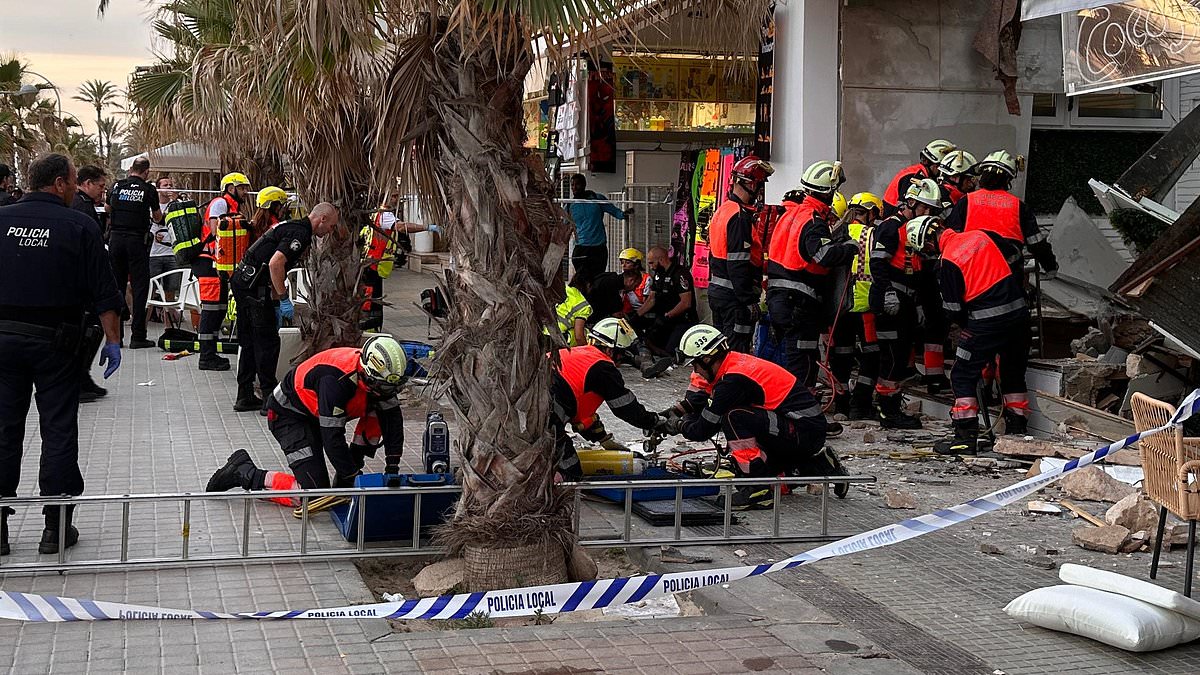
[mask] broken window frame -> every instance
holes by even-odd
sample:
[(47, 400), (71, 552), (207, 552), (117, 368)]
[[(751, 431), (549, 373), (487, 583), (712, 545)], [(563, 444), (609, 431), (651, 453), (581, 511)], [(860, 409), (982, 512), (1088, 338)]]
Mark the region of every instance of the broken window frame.
[[(1163, 115), (1158, 118), (1132, 117), (1107, 117), (1080, 115), (1078, 101), (1068, 100), (1091, 94), (1082, 94), (1076, 97), (1069, 97), (1065, 94), (1046, 94), (1054, 96), (1055, 116), (1032, 116), (1031, 124), (1034, 128), (1057, 129), (1069, 129), (1076, 128), (1085, 129), (1134, 130), (1171, 129), (1180, 118), (1181, 94), (1180, 77), (1161, 81), (1161, 98), (1163, 106)], [(1097, 95), (1104, 95), (1111, 92), (1098, 92)]]

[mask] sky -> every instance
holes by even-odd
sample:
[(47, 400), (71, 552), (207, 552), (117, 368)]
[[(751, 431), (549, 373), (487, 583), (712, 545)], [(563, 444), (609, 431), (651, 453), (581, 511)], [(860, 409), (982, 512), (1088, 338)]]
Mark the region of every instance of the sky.
[[(0, 0), (0, 55), (15, 54), (28, 64), (29, 69), (44, 76), (59, 88), (64, 111), (79, 117), (88, 133), (95, 133), (95, 109), (89, 105), (72, 99), (82, 81), (93, 79), (108, 80), (122, 90), (126, 88), (129, 75), (136, 66), (150, 64), (155, 60), (151, 51), (151, 32), (147, 20), (155, 4), (144, 0), (112, 0), (104, 19), (96, 18), (97, 0)], [(52, 100), (55, 92), (46, 90), (43, 96)], [(37, 77), (30, 77), (30, 82), (42, 82)], [(110, 116), (116, 111), (110, 110), (105, 115)]]

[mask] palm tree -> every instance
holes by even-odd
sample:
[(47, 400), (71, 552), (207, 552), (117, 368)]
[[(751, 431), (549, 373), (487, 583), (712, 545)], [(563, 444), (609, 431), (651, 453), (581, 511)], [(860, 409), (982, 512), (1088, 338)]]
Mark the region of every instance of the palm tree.
[(79, 86), (77, 95), (71, 97), (75, 100), (83, 102), (93, 106), (96, 112), (98, 149), (100, 155), (105, 156), (106, 152), (106, 142), (111, 143), (111, 137), (106, 137), (101, 127), (103, 112), (105, 108), (117, 103), (119, 91), (111, 82), (92, 79), (85, 82)]
[[(497, 548), (534, 547), (551, 559), (571, 543), (569, 503), (552, 482), (555, 469), (553, 444), (547, 433), (550, 371), (541, 328), (554, 324), (553, 305), (562, 294), (561, 266), (569, 233), (539, 155), (525, 148), (521, 104), (525, 77), (536, 58), (535, 37), (556, 58), (617, 35), (629, 36), (640, 23), (687, 7), (710, 51), (754, 52), (769, 0), (444, 0), (440, 3), (411, 0), (280, 0), (254, 12), (219, 12), (227, 0), (177, 0), (154, 26), (177, 45), (176, 56), (134, 81), (130, 94), (144, 105), (148, 125), (218, 145), (223, 154), (267, 150), (290, 154), (297, 167), (297, 185), (305, 199), (334, 198), (357, 219), (397, 177), (421, 195), (423, 209), (446, 227), (457, 273), (449, 289), (453, 305), (434, 373), (457, 416), (465, 485), (447, 541), (470, 557), (489, 557)], [(317, 322), (306, 328), (311, 349), (357, 340), (355, 290), (358, 256), (349, 237), (318, 250), (308, 265), (315, 275)], [(506, 581), (467, 579), (470, 586)], [(528, 570), (511, 570), (510, 581)]]

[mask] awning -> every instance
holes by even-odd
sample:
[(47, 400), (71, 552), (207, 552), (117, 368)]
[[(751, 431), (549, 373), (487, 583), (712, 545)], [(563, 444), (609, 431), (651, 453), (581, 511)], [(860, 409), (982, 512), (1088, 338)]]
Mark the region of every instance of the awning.
[(126, 171), (131, 168), (134, 161), (140, 157), (148, 157), (155, 172), (221, 172), (220, 160), (212, 149), (198, 143), (176, 142), (144, 153), (123, 159), (120, 167)]
[(1100, 7), (1108, 4), (1112, 4), (1112, 0), (1104, 1), (1088, 0), (1024, 0), (1021, 9), (1021, 20), (1026, 21), (1047, 16), (1051, 16), (1079, 10)]

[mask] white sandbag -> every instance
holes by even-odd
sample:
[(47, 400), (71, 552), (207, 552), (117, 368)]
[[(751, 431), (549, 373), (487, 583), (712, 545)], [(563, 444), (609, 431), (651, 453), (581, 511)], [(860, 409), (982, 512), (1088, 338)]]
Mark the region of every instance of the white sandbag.
[(1114, 593), (1146, 602), (1155, 606), (1177, 612), (1200, 621), (1200, 602), (1191, 598), (1149, 582), (1108, 571), (1075, 564), (1065, 563), (1060, 568), (1060, 579), (1067, 583)]
[(1200, 622), (1178, 613), (1129, 597), (1081, 586), (1060, 585), (1031, 591), (1015, 599), (1005, 607), (1005, 612), (1014, 618), (1045, 628), (1086, 637), (1127, 651), (1144, 652), (1160, 650), (1200, 638)]

